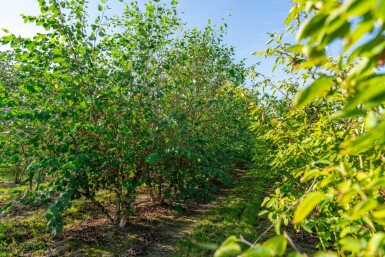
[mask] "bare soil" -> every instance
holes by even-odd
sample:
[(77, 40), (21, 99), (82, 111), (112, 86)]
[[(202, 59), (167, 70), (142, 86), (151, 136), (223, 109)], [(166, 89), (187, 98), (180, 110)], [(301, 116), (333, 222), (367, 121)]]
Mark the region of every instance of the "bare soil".
[[(140, 195), (136, 204), (136, 211), (131, 217), (124, 229), (112, 224), (104, 217), (97, 219), (89, 220), (65, 230), (64, 234), (54, 242), (52, 246), (45, 254), (45, 256), (119, 256), (138, 256), (142, 257), (147, 256), (155, 257), (166, 256), (171, 256), (178, 241), (186, 237), (193, 231), (195, 223), (206, 213), (216, 206), (218, 200), (223, 197), (217, 195), (215, 201), (207, 202), (194, 202), (189, 204), (189, 206), (173, 205), (152, 205), (149, 198), (144, 195)], [(222, 191), (221, 194), (226, 193)]]

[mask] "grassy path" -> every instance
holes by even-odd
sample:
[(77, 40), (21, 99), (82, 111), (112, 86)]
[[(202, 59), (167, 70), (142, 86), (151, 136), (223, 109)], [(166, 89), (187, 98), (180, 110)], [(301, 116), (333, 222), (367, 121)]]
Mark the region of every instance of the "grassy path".
[(265, 191), (268, 186), (256, 170), (249, 170), (239, 178), (233, 188), (226, 194), (218, 199), (216, 206), (210, 210), (197, 221), (194, 228), (187, 239), (180, 241), (175, 248), (173, 257), (181, 257), (192, 256), (197, 257), (212, 256), (213, 252), (198, 246), (199, 242), (200, 244), (209, 243), (220, 244), (230, 235), (241, 236), (250, 241), (254, 241), (258, 236), (269, 224), (266, 220), (257, 216), (264, 197)]

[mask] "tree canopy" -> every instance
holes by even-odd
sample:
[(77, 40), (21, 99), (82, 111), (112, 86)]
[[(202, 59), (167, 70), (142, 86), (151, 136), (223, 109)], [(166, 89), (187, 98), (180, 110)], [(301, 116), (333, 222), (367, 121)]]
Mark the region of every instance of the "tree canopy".
[[(249, 122), (245, 112), (250, 94), (242, 86), (246, 72), (243, 64), (235, 62), (233, 49), (224, 45), (220, 33), (209, 26), (203, 31), (197, 29), (181, 32), (183, 26), (176, 9), (176, 0), (169, 5), (150, 0), (143, 10), (135, 2), (127, 3), (122, 15), (110, 17), (104, 16), (104, 9), (108, 7), (105, 0), (99, 6), (99, 14), (92, 23), (88, 22), (87, 1), (42, 1), (40, 3), (41, 14), (37, 16), (23, 16), (25, 22), (33, 23), (46, 29), (47, 33), (39, 33), (33, 38), (18, 37), (11, 33), (1, 39), (1, 44), (9, 46), (11, 50), (1, 52), (2, 65), (6, 67), (1, 73), (0, 152), (1, 162), (15, 171), (17, 183), (28, 183), (31, 187), (16, 201), (20, 203), (44, 204), (48, 206), (46, 217), (54, 235), (60, 234), (63, 228), (62, 215), (74, 199), (85, 198), (95, 205), (113, 222), (118, 222), (123, 226), (131, 213), (138, 187), (146, 185), (149, 189), (152, 200), (162, 203), (166, 199), (182, 199), (193, 196), (202, 196), (216, 188), (215, 183), (228, 183), (230, 170), (249, 164), (249, 157), (251, 133), (247, 136), (238, 132), (248, 127)], [(111, 203), (103, 204), (95, 198), (98, 191), (115, 195)]]

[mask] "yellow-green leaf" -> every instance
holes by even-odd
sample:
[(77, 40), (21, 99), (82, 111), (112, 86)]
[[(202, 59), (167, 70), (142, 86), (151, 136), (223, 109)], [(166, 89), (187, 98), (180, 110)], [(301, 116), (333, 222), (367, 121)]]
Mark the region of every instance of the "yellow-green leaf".
[(226, 257), (240, 254), (241, 252), (241, 248), (239, 244), (238, 245), (239, 240), (234, 236), (229, 236), (216, 251), (214, 255), (214, 257)]
[(260, 245), (256, 245), (256, 246), (249, 249), (240, 256), (243, 257), (271, 257), (275, 256), (275, 252), (271, 249), (264, 247)]
[(305, 22), (300, 28), (297, 33), (296, 38), (297, 42), (298, 42), (309, 36), (316, 36), (315, 33), (321, 31), (321, 29), (324, 25), (328, 15), (321, 13), (323, 14), (318, 14), (313, 17)]
[(292, 20), (296, 17), (301, 9), (300, 9), (298, 5), (294, 5), (296, 6), (293, 6), (285, 20), (285, 25), (288, 26)]
[(367, 254), (370, 256), (375, 256), (375, 254), (382, 245), (383, 247), (383, 245), (385, 241), (385, 234), (383, 233), (375, 233), (372, 238), (369, 240), (367, 248)]
[(340, 244), (343, 250), (348, 251), (354, 252), (358, 252), (364, 247), (364, 243), (360, 240), (356, 239), (352, 237), (346, 237), (340, 240)]
[(237, 255), (241, 253), (241, 248), (239, 244), (235, 243), (230, 243), (223, 246), (222, 246), (215, 252), (214, 257), (225, 257)]
[(375, 6), (378, 1), (376, 0), (349, 0), (351, 1), (346, 1), (342, 7), (344, 11), (345, 15), (350, 16), (359, 16), (364, 14), (375, 7)]
[(331, 77), (323, 76), (316, 80), (309, 86), (304, 90), (298, 94), (295, 100), (295, 105), (299, 107), (307, 104), (317, 97), (324, 96), (324, 94), (330, 90), (334, 83), (333, 78)]
[(276, 256), (281, 256), (285, 253), (287, 245), (287, 239), (283, 236), (277, 236), (270, 239), (263, 244), (263, 247), (269, 248), (269, 249), (273, 250)]
[(374, 211), (373, 212), (372, 214), (375, 219), (385, 219), (385, 209), (378, 209)]
[(319, 252), (315, 254), (314, 257), (338, 257), (338, 255), (336, 253), (332, 252)]
[(350, 216), (350, 218), (354, 220), (359, 218), (366, 214), (367, 212), (372, 210), (377, 207), (378, 203), (377, 200), (373, 199), (374, 198), (370, 198), (365, 200), (364, 200), (356, 204), (356, 206), (354, 207)]
[(321, 201), (324, 196), (325, 195), (321, 192), (316, 191), (318, 192), (312, 192), (310, 193), (300, 202), (295, 211), (294, 216), (293, 222), (297, 224), (304, 220), (313, 210)]

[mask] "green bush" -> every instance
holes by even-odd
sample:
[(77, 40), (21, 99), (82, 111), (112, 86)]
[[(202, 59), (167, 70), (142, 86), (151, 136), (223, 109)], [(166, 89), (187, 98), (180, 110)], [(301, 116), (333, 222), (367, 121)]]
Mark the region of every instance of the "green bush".
[[(272, 35), (271, 46), (262, 56), (276, 56), (276, 64), (287, 72), (289, 79), (276, 83), (264, 77), (261, 86), (268, 87), (269, 93), (260, 96), (252, 111), (256, 119), (253, 127), (260, 141), (265, 141), (261, 148), (273, 172), (271, 177), (276, 180), (275, 190), (264, 202), (265, 209), (259, 215), (268, 215), (277, 234), (282, 234), (282, 230), (286, 230), (283, 236), (274, 237), (263, 244), (251, 244), (250, 250), (240, 256), (281, 256), (288, 242), (296, 252), (290, 256), (304, 256), (288, 234), (303, 231), (319, 240), (317, 247), (323, 251), (314, 256), (384, 256), (385, 248), (384, 217), (384, 141), (384, 92), (385, 88), (383, 71), (385, 47), (384, 39), (385, 1), (381, 0), (317, 1), (298, 0), (293, 2), (293, 7), (286, 21), (287, 29), (296, 35), (297, 45), (283, 43), (283, 35)], [(234, 238), (219, 248), (217, 256), (231, 256), (227, 253), (241, 254), (235, 247), (241, 240)], [(340, 50), (338, 57), (331, 55), (330, 48), (337, 50), (339, 46)]]
[[(233, 49), (223, 45), (221, 35), (208, 26), (203, 32), (196, 29), (181, 33), (182, 23), (178, 17), (175, 0), (169, 5), (150, 0), (143, 9), (134, 2), (126, 4), (122, 16), (107, 17), (104, 13), (109, 4), (104, 0), (98, 5), (99, 15), (90, 22), (87, 10), (88, 1), (39, 1), (41, 14), (37, 16), (23, 16), (24, 21), (44, 28), (48, 32), (29, 38), (18, 37), (10, 33), (1, 38), (1, 43), (10, 47), (10, 51), (0, 53), (1, 59), (13, 73), (0, 74), (0, 126), (0, 160), (14, 169), (21, 165), (24, 175), (23, 183), (30, 183), (30, 188), (17, 202), (49, 204), (46, 216), (54, 235), (62, 233), (62, 215), (75, 199), (86, 198), (99, 208), (112, 222), (119, 222), (123, 226), (131, 213), (138, 187), (145, 185), (151, 188), (151, 195), (154, 201), (163, 202), (165, 198), (183, 198), (202, 195), (206, 191), (229, 181), (229, 173), (234, 167), (248, 164), (251, 134), (239, 133), (250, 125), (245, 112), (250, 95), (242, 86), (245, 78), (244, 64), (233, 62)], [(114, 194), (116, 198), (111, 203), (103, 204), (94, 197), (99, 190)], [(15, 83), (9, 83), (7, 78), (10, 74)]]

